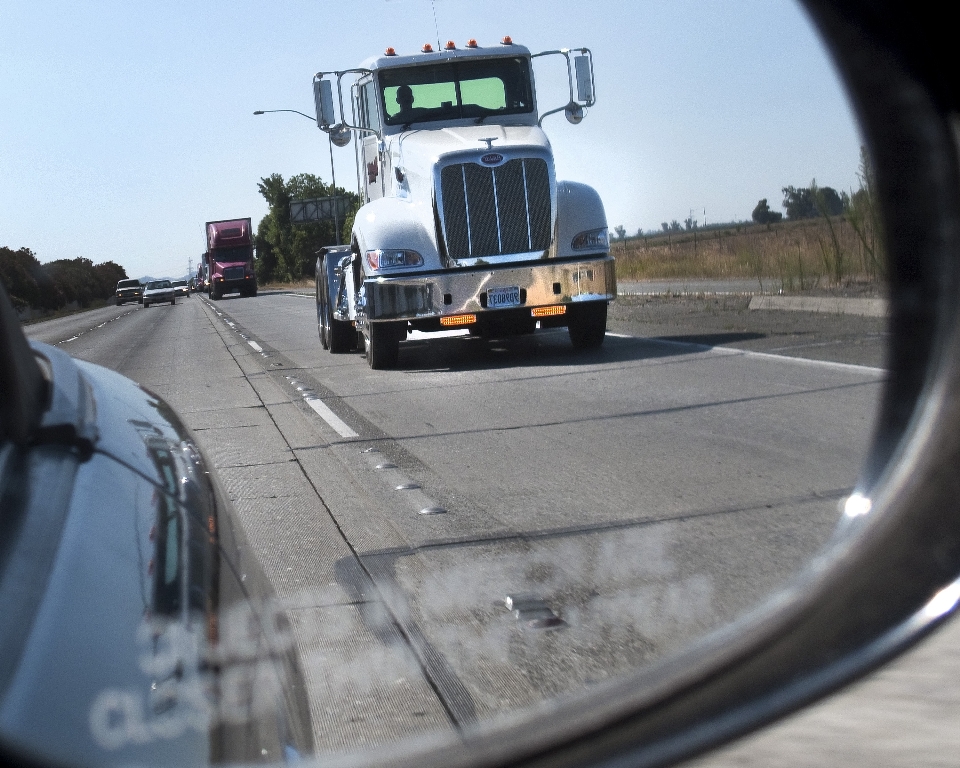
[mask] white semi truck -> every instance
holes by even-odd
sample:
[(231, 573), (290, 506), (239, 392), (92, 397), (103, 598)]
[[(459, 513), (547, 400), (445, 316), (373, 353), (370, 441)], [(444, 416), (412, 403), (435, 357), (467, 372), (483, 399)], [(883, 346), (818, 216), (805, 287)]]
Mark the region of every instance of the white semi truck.
[[(604, 339), (608, 302), (616, 297), (616, 278), (603, 205), (595, 190), (584, 184), (556, 179), (551, 145), (541, 126), (545, 116), (563, 111), (570, 123), (578, 124), (594, 101), (593, 59), (588, 49), (565, 49), (534, 54), (506, 36), (497, 47), (480, 47), (474, 39), (459, 49), (452, 41), (437, 52), (428, 44), (415, 55), (399, 55), (391, 48), (355, 69), (318, 73), (313, 80), (318, 124), (338, 147), (354, 142), (362, 206), (356, 214), (349, 245), (324, 248), (316, 267), (316, 305), (321, 345), (335, 354), (363, 348), (372, 369), (396, 366), (400, 343), (412, 329), (425, 332), (465, 328), (477, 336), (500, 336), (566, 326), (575, 348), (597, 347)], [(540, 113), (535, 93), (532, 59), (552, 55), (566, 59), (569, 103)]]

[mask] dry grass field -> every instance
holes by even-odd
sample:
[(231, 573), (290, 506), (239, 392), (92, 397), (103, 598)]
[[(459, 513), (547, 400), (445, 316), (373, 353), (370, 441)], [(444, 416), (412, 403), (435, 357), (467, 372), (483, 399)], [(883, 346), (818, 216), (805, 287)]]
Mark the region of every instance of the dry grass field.
[(844, 216), (781, 222), (767, 225), (746, 224), (614, 240), (610, 248), (616, 257), (618, 280), (693, 278), (715, 279), (752, 278), (759, 282), (780, 281), (784, 291), (792, 292), (841, 288), (851, 285), (880, 287), (883, 281), (882, 260), (878, 240), (871, 229), (857, 228)]

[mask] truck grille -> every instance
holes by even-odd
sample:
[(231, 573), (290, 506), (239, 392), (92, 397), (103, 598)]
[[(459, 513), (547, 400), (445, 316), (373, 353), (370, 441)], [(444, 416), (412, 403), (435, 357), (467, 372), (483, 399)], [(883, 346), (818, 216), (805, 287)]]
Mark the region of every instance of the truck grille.
[(242, 280), (244, 277), (244, 267), (228, 267), (223, 270), (223, 275), (225, 280)]
[(496, 168), (488, 168), (472, 163), (450, 165), (441, 170), (442, 215), (447, 253), (454, 259), (475, 258), (548, 249), (550, 245), (551, 203), (549, 177), (546, 161), (538, 158), (513, 159)]

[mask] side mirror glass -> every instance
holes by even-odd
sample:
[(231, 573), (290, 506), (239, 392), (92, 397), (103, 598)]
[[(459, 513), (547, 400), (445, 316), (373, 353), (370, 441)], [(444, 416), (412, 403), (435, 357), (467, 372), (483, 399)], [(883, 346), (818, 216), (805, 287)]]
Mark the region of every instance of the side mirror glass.
[[(577, 91), (577, 100), (587, 106), (591, 106), (594, 102), (594, 87), (591, 55), (585, 54), (574, 56), (574, 69)], [(567, 119), (573, 122), (570, 118), (568, 113)]]
[(318, 127), (325, 130), (336, 122), (331, 81), (320, 79), (314, 81), (313, 86)]

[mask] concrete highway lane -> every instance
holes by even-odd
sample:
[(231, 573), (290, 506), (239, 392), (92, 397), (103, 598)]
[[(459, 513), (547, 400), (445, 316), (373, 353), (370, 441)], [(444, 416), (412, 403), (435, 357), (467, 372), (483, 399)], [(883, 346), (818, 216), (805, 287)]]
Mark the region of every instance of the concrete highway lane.
[(844, 363), (843, 353), (821, 360), (613, 333), (598, 352), (576, 353), (563, 330), (490, 342), (453, 334), (439, 338), (414, 334), (402, 346), (397, 370), (372, 372), (360, 354), (332, 355), (320, 348), (312, 297), (265, 292), (255, 299), (180, 299), (177, 305), (138, 310), (79, 336), (72, 327), (31, 326), (27, 332), (78, 356), (116, 369), (163, 395), (180, 412), (215, 465), (295, 625), (306, 665), (318, 742), (324, 751), (339, 752), (381, 745), (404, 735), (471, 726), (643, 667), (750, 609), (795, 573), (829, 537), (839, 517), (838, 506), (852, 489), (868, 442), (883, 372), (875, 367)]

